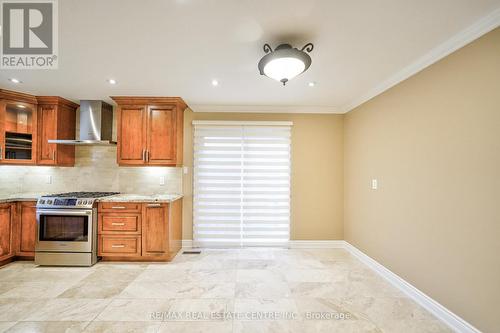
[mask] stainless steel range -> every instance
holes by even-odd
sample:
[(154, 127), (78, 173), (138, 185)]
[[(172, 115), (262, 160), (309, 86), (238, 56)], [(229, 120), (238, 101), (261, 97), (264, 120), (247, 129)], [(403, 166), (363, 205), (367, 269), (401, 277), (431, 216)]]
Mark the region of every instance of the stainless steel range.
[(97, 210), (96, 199), (117, 194), (117, 192), (73, 192), (40, 197), (37, 203), (37, 221), (35, 255), (35, 264), (42, 265), (83, 266), (91, 266), (97, 262)]

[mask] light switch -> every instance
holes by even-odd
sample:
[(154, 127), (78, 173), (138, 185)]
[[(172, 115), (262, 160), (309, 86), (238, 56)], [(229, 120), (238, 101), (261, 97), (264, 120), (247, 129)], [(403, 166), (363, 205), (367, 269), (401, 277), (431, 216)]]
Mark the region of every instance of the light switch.
[(183, 168), (183, 174), (188, 174), (188, 168), (189, 167), (185, 166)]
[(46, 184), (52, 184), (52, 175), (47, 175), (46, 178)]
[(165, 178), (164, 176), (160, 176), (159, 182), (160, 186), (166, 185), (165, 184)]
[(378, 188), (378, 180), (376, 179), (372, 179), (371, 182), (371, 187), (373, 190), (377, 190)]

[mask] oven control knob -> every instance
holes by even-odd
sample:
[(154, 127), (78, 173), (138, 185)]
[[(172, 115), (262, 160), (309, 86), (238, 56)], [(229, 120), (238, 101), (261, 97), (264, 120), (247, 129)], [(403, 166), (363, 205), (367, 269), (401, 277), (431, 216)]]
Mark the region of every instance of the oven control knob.
[(82, 204), (86, 205), (87, 203), (87, 201), (85, 200), (81, 202), (83, 203)]
[(43, 199), (39, 200), (40, 205), (41, 204), (45, 204), (45, 200), (41, 200)]
[(51, 200), (47, 200), (47, 204), (52, 204), (53, 201)]

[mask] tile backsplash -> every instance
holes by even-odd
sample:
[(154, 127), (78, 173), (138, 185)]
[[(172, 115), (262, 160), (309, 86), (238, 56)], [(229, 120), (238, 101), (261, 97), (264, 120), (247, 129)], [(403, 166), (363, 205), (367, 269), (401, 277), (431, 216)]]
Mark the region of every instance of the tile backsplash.
[[(49, 193), (56, 192), (85, 191), (115, 191), (123, 193), (156, 194), (182, 193), (182, 168), (168, 167), (119, 167), (116, 161), (116, 146), (76, 146), (76, 159), (74, 167), (19, 166), (0, 166), (0, 194), (9, 194), (25, 192), (45, 192)], [(164, 177), (164, 185), (160, 185), (160, 177)], [(51, 183), (47, 184), (50, 176)]]
[[(119, 167), (116, 161), (117, 151), (117, 145), (109, 146), (76, 146), (75, 167), (21, 166), (0, 166), (0, 195), (5, 194), (36, 192), (54, 193), (59, 192), (84, 191), (114, 191), (123, 193), (152, 194), (182, 194), (182, 167)], [(76, 138), (79, 139), (79, 109), (76, 113)], [(116, 141), (116, 110), (114, 110), (113, 135), (113, 140)], [(160, 177), (164, 177), (164, 185), (160, 185)], [(51, 184), (47, 184), (47, 178), (51, 176)]]

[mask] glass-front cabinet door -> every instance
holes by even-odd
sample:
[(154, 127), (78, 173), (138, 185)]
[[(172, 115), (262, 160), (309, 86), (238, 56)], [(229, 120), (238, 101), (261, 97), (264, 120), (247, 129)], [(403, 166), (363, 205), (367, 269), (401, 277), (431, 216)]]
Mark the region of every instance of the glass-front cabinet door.
[(13, 101), (3, 100), (0, 110), (0, 164), (33, 164), (36, 160), (36, 146), (37, 124), (37, 114), (35, 105), (27, 103)]

